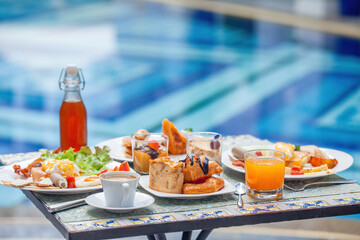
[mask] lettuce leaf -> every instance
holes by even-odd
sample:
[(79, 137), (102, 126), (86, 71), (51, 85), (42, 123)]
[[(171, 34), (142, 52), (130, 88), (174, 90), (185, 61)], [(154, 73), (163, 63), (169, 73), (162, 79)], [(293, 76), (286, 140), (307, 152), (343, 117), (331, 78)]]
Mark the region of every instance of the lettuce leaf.
[(111, 162), (112, 160), (109, 155), (110, 149), (108, 146), (104, 146), (103, 148), (95, 147), (95, 153), (92, 153), (91, 149), (87, 146), (82, 146), (79, 152), (74, 152), (73, 148), (68, 149), (67, 151), (58, 153), (56, 154), (52, 154), (51, 151), (45, 149), (41, 150), (42, 154), (41, 157), (43, 160), (50, 159), (58, 159), (56, 160), (68, 159), (76, 164), (79, 168), (82, 175), (95, 175), (99, 172), (105, 169), (107, 164)]

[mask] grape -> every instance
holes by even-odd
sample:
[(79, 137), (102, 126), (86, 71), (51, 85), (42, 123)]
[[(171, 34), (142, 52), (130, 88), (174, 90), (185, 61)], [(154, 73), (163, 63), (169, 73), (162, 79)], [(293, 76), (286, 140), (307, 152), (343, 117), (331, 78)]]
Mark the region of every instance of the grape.
[(211, 149), (216, 150), (220, 148), (220, 142), (216, 140), (212, 140), (210, 143), (210, 145)]

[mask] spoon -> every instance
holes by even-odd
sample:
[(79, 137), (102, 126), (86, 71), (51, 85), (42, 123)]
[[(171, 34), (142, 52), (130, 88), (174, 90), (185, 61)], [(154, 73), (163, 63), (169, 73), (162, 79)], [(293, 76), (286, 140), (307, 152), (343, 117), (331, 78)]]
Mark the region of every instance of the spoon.
[(239, 195), (237, 204), (240, 209), (241, 207), (242, 209), (243, 205), (242, 195), (246, 194), (247, 190), (247, 187), (241, 182), (239, 182), (235, 184), (236, 191), (235, 193)]

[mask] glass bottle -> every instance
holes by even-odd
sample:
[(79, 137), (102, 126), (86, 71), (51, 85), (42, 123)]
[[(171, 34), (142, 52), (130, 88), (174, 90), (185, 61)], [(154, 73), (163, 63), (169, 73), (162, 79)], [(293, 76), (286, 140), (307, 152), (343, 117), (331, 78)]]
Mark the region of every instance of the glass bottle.
[(65, 91), (63, 102), (61, 106), (59, 114), (60, 122), (60, 147), (61, 151), (65, 151), (71, 147), (76, 151), (80, 150), (81, 146), (87, 146), (87, 118), (86, 109), (82, 100), (80, 92), (80, 84), (81, 86), (81, 90), (84, 89), (85, 81), (81, 69), (74, 65), (69, 65), (64, 69), (62, 70), (59, 81), (59, 85), (60, 89)]

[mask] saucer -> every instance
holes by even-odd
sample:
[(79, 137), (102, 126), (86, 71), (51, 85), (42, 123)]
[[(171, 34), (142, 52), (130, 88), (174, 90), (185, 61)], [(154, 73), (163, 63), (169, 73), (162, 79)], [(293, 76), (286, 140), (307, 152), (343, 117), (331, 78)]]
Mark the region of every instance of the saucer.
[(107, 207), (105, 203), (105, 197), (103, 192), (98, 193), (88, 196), (85, 200), (85, 201), (88, 205), (105, 210), (109, 212), (118, 213), (125, 213), (130, 212), (134, 210), (146, 207), (150, 205), (155, 201), (153, 197), (147, 194), (136, 192), (135, 195), (134, 206), (130, 207), (123, 207), (119, 208)]

